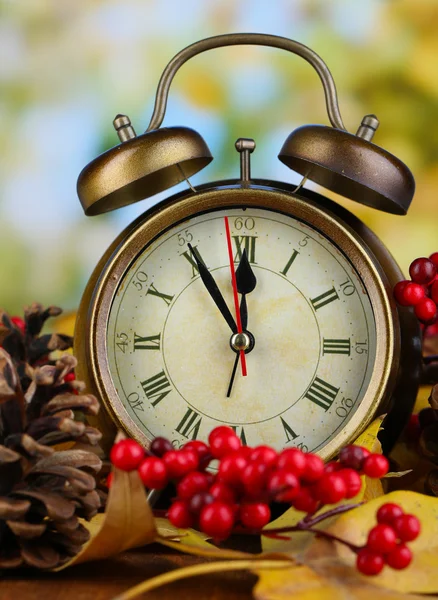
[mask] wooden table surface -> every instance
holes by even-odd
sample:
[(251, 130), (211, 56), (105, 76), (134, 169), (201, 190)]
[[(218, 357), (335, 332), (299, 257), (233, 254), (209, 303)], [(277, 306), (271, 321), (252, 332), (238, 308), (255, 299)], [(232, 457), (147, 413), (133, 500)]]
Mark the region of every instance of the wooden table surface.
[[(158, 545), (152, 545), (142, 549), (126, 552), (113, 559), (76, 566), (59, 573), (40, 573), (33, 571), (18, 571), (2, 572), (0, 582), (0, 600), (110, 600), (120, 593), (148, 578), (167, 572), (173, 569), (205, 562), (207, 559), (184, 555)], [(140, 597), (149, 600), (250, 600), (252, 596), (252, 589), (258, 578), (248, 572), (227, 572), (182, 580), (152, 591)]]

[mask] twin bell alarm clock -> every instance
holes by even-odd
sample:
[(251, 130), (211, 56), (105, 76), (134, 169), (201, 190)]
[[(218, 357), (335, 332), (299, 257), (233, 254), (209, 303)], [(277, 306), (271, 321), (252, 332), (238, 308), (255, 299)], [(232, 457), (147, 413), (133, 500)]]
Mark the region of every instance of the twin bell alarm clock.
[[(267, 444), (276, 448), (297, 447), (328, 459), (357, 437), (377, 414), (387, 414), (381, 441), (388, 451), (406, 422), (416, 397), (421, 364), (420, 331), (416, 320), (410, 310), (395, 306), (391, 289), (403, 274), (382, 242), (358, 219), (336, 203), (305, 187), (306, 180), (380, 211), (404, 216), (411, 202), (415, 185), (411, 171), (397, 158), (371, 142), (379, 123), (375, 115), (365, 115), (355, 135), (346, 131), (340, 115), (334, 81), (324, 61), (308, 47), (286, 38), (259, 34), (228, 34), (201, 40), (174, 56), (162, 74), (149, 128), (137, 136), (128, 116), (118, 115), (114, 121), (120, 143), (88, 164), (79, 175), (78, 194), (86, 215), (92, 216), (120, 208), (186, 182), (185, 190), (153, 206), (128, 226), (108, 248), (88, 282), (78, 314), (75, 335), (75, 352), (79, 361), (79, 375), (104, 406), (98, 423), (109, 445), (117, 428), (147, 446), (154, 437), (165, 436), (178, 448), (191, 439), (207, 440), (210, 430), (221, 424), (230, 425), (248, 446)], [(250, 166), (255, 140), (241, 137), (229, 150), (240, 164), (240, 177), (193, 186), (189, 179), (214, 159), (198, 132), (184, 126), (162, 127), (170, 85), (178, 69), (189, 59), (210, 49), (245, 44), (270, 46), (291, 52), (305, 59), (318, 72), (324, 91), (330, 125), (307, 125), (297, 128), (286, 139), (277, 158), (304, 178), (299, 185), (253, 178)]]

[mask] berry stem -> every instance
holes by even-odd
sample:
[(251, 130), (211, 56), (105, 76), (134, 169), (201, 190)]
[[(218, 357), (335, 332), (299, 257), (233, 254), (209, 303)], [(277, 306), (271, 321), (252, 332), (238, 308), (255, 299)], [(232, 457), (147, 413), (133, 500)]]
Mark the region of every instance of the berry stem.
[[(267, 537), (280, 535), (286, 533), (304, 532), (314, 533), (317, 537), (321, 537), (344, 544), (346, 546), (356, 553), (363, 548), (363, 546), (359, 546), (351, 543), (330, 533), (326, 531), (311, 527), (310, 527), (302, 521), (293, 527), (288, 527), (273, 529), (269, 529), (259, 532), (263, 535), (267, 534), (269, 536)], [(279, 538), (284, 540), (284, 537)]]
[(325, 512), (317, 516), (312, 519), (308, 519), (309, 515), (308, 515), (299, 523), (305, 523), (307, 527), (312, 527), (318, 523), (323, 521), (328, 518), (339, 515), (345, 512), (347, 512), (362, 505), (363, 503), (362, 501), (361, 503), (344, 505), (340, 506)]

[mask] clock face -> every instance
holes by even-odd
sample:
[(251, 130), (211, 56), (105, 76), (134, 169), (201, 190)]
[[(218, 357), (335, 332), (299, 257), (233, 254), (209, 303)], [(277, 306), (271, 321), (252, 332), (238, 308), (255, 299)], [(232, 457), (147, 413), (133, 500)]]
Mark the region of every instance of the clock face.
[[(319, 451), (344, 429), (360, 405), (372, 376), (376, 353), (376, 327), (371, 302), (363, 283), (349, 260), (329, 239), (307, 224), (285, 214), (258, 208), (229, 208), (196, 215), (174, 226), (158, 237), (140, 253), (120, 281), (111, 306), (106, 335), (108, 365), (114, 387), (126, 411), (139, 430), (148, 438), (165, 435), (178, 447), (190, 439), (205, 439), (215, 426), (228, 423), (248, 445), (268, 444), (278, 448), (297, 446), (306, 451)], [(236, 355), (230, 346), (231, 330), (210, 296), (200, 276), (190, 245), (194, 248), (213, 276), (232, 313), (234, 308), (224, 216), (229, 220), (236, 269), (245, 250), (257, 282), (255, 289), (246, 297), (248, 310), (248, 330), (254, 336), (255, 346), (246, 354), (247, 376), (243, 377), (239, 365), (230, 396), (227, 392)]]

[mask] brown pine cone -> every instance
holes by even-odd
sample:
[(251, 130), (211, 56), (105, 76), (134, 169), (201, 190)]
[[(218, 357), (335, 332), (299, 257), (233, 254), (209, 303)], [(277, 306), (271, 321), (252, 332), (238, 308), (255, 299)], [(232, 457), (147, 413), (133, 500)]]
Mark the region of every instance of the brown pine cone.
[(0, 568), (12, 568), (25, 565), (41, 568), (52, 568), (61, 564), (76, 554), (89, 537), (88, 530), (80, 524), (78, 518), (92, 519), (100, 506), (95, 477), (101, 467), (101, 461), (95, 453), (82, 450), (55, 451), (52, 445), (74, 441), (96, 446), (101, 436), (100, 432), (86, 424), (84, 415), (96, 415), (100, 407), (95, 396), (83, 393), (85, 385), (74, 379), (73, 371), (77, 363), (75, 358), (68, 354), (51, 359), (54, 350), (65, 350), (71, 346), (72, 337), (59, 335), (39, 335), (42, 327), (48, 317), (58, 315), (61, 311), (54, 306), (44, 311), (41, 305), (33, 304), (25, 313), (25, 332), (14, 324), (6, 313), (0, 313), (0, 389)]

